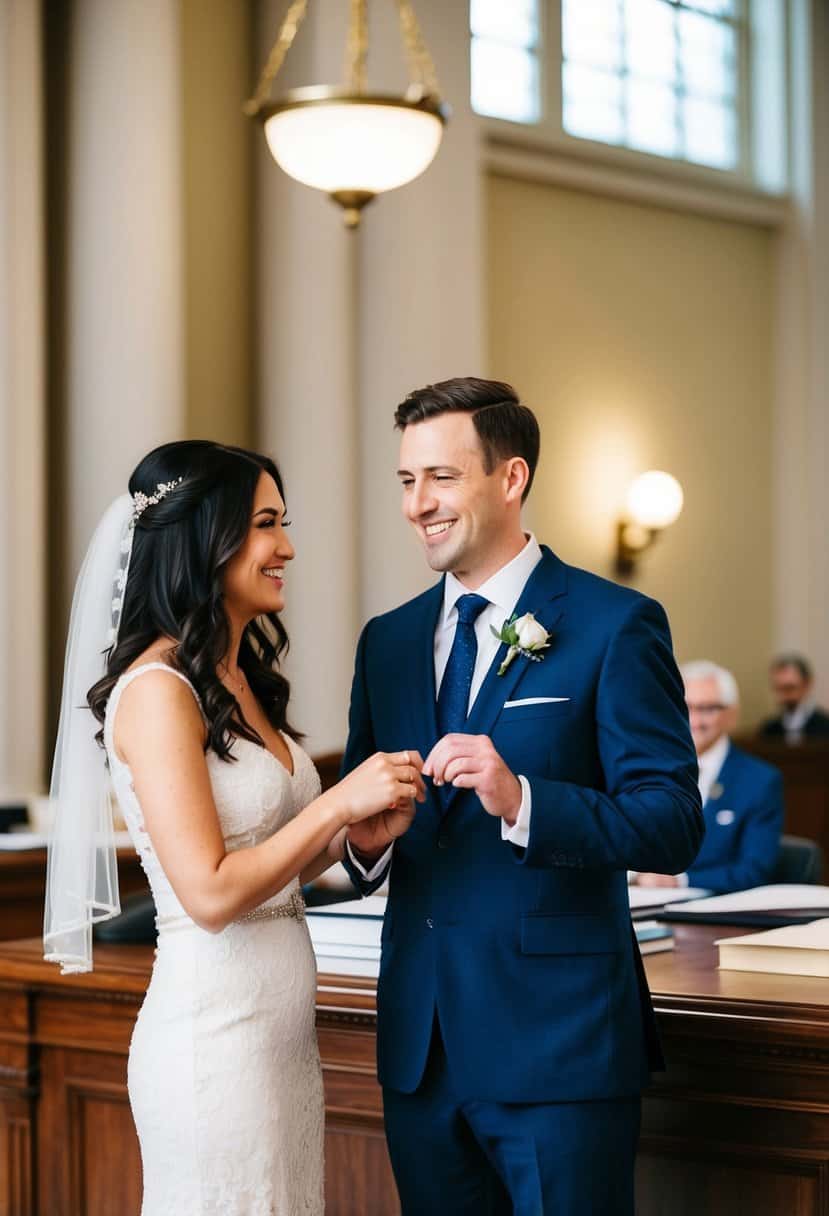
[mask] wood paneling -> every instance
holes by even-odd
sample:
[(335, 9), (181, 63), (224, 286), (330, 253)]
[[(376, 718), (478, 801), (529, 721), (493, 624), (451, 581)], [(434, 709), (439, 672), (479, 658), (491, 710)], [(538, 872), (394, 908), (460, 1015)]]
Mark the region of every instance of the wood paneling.
[[(0, 852), (0, 940), (11, 940), (41, 935), (42, 929), (46, 875), (46, 849), (35, 849), (18, 852)], [(131, 849), (118, 850), (118, 864), (120, 891), (122, 896), (148, 890), (146, 880), (137, 857)]]
[(808, 742), (789, 746), (785, 742), (756, 736), (743, 736), (736, 740), (739, 746), (780, 769), (783, 775), (785, 803), (785, 832), (817, 841), (823, 849), (825, 865), (829, 867), (829, 745), (825, 742)]
[[(754, 1216), (829, 1216), (829, 988), (824, 980), (717, 971), (714, 939), (740, 930), (677, 925), (676, 950), (645, 959), (669, 1067), (645, 1094), (638, 1174), (637, 1216), (715, 1216), (749, 1212)], [(152, 965), (151, 947), (100, 946), (92, 975), (63, 977), (40, 959), (39, 942), (0, 943), (0, 1216), (137, 1216), (140, 1205), (140, 1159), (126, 1098), (126, 1059), (131, 1031)], [(319, 975), (317, 1018), (324, 1072), (327, 1117), (326, 1174), (328, 1216), (397, 1216), (399, 1210), (383, 1135), (381, 1096), (374, 1068), (374, 986), (372, 981)]]

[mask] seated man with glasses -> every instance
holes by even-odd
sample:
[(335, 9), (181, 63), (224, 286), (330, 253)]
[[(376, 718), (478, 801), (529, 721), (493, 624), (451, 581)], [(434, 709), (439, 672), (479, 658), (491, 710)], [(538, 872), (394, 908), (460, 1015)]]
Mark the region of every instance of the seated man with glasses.
[(778, 854), (783, 822), (783, 789), (780, 771), (736, 747), (729, 738), (738, 718), (739, 692), (733, 674), (711, 662), (697, 661), (681, 667), (692, 735), (698, 758), (699, 781), (706, 831), (703, 844), (688, 874), (671, 875), (645, 874), (630, 875), (631, 880), (643, 886), (694, 886), (722, 894), (770, 883)]

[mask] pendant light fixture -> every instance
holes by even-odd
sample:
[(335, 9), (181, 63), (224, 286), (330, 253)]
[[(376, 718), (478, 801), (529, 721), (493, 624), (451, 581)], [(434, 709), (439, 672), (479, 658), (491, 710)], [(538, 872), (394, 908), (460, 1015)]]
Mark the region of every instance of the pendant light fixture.
[(271, 155), (287, 174), (306, 185), (324, 191), (343, 208), (346, 226), (356, 228), (363, 208), (378, 195), (411, 182), (429, 166), (438, 150), (450, 111), (441, 99), (434, 64), (424, 42), (410, 0), (396, 0), (409, 74), (409, 86), (403, 94), (369, 93), (367, 81), (368, 37), (368, 0), (351, 0), (346, 51), (346, 82), (344, 86), (310, 86), (291, 90), (275, 101), (269, 101), (272, 86), (304, 18), (309, 0), (292, 0), (254, 94), (244, 107), (246, 114), (262, 122)]

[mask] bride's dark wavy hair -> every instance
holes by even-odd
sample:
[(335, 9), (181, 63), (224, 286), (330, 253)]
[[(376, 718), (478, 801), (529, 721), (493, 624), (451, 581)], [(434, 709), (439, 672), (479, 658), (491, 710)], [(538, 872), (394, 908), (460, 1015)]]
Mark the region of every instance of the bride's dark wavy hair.
[[(160, 483), (183, 480), (158, 503), (147, 507), (137, 519), (117, 643), (109, 652), (105, 676), (88, 691), (87, 701), (97, 720), (103, 725), (108, 699), (120, 675), (160, 636), (174, 639), (169, 661), (188, 677), (199, 694), (207, 720), (207, 746), (225, 760), (233, 760), (230, 750), (235, 735), (263, 745), (261, 737), (245, 720), (236, 698), (224, 687), (216, 672), (230, 645), (230, 630), (223, 603), (224, 571), (248, 535), (257, 483), (263, 471), (273, 478), (284, 500), (283, 484), (276, 464), (265, 455), (201, 439), (168, 443), (145, 455), (129, 479), (129, 493), (151, 495)], [(288, 723), (289, 682), (278, 670), (279, 659), (288, 647), (288, 635), (276, 612), (257, 617), (245, 629), (237, 661), (272, 725), (297, 739), (301, 737)], [(103, 743), (103, 729), (95, 737)]]

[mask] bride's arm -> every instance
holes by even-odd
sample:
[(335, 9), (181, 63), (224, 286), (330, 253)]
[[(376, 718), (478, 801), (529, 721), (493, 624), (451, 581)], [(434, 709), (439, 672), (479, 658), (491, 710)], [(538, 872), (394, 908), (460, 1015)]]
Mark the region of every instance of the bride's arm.
[(343, 828), (334, 836), (323, 851), (306, 867), (301, 872), (300, 879), (302, 884), (310, 882), (334, 865), (342, 862), (345, 851), (346, 828)]
[(214, 933), (273, 895), (318, 858), (347, 825), (399, 798), (421, 793), (415, 784), (419, 776), (396, 755), (378, 754), (345, 780), (313, 801), (264, 843), (227, 853), (213, 797), (204, 751), (205, 728), (191, 692), (183, 682), (161, 672), (148, 672), (124, 690), (116, 717), (115, 747), (129, 766), (147, 830), (160, 863), (186, 913), (203, 928)]

